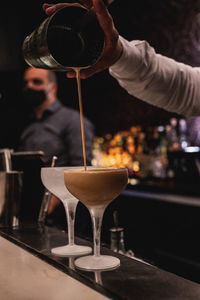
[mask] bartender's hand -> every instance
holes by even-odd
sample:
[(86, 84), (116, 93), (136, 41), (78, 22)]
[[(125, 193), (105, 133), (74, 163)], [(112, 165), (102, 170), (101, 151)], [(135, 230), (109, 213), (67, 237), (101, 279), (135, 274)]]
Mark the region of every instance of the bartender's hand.
[[(87, 78), (98, 72), (102, 71), (108, 68), (112, 65), (119, 59), (121, 55), (123, 50), (122, 45), (119, 39), (119, 35), (114, 25), (113, 20), (106, 7), (102, 0), (79, 0), (86, 8), (94, 7), (99, 22), (104, 32), (105, 36), (105, 43), (103, 52), (101, 57), (97, 63), (86, 69), (82, 69), (80, 73), (81, 78)], [(43, 8), (47, 15), (51, 15), (61, 8), (72, 5), (73, 4), (68, 4), (60, 3), (55, 5), (47, 4), (43, 4)], [(70, 71), (66, 73), (68, 78), (72, 78), (76, 76), (75, 71)], [(80, 5), (79, 3), (74, 5)]]

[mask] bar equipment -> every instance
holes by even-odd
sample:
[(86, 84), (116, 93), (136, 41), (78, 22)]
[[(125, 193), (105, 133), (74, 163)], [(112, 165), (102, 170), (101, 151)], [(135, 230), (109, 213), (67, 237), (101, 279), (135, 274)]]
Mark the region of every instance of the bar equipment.
[(38, 221), (38, 217), (41, 206), (41, 204), (44, 194), (44, 187), (41, 181), (41, 169), (45, 164), (45, 159), (43, 151), (22, 151), (18, 152), (11, 152), (12, 166), (13, 170), (23, 171), (23, 180), (22, 195), (22, 199), (20, 207), (20, 222), (34, 222), (34, 223)]
[(8, 171), (12, 170), (11, 152), (12, 154), (13, 150), (11, 149), (6, 148), (4, 149), (0, 149), (0, 170), (8, 172)]
[(0, 172), (0, 226), (3, 227), (18, 227), (19, 223), (19, 218), (21, 199), (21, 194), (23, 183), (23, 172), (17, 171), (10, 171), (6, 172)]
[(125, 255), (126, 253), (124, 239), (124, 228), (120, 227), (119, 228), (118, 221), (118, 214), (116, 210), (113, 212), (114, 226), (115, 227), (110, 228), (110, 248), (112, 251), (120, 253)]
[(95, 64), (100, 57), (104, 46), (104, 34), (97, 20), (95, 12), (93, 8), (89, 10), (81, 6), (74, 6), (70, 3), (69, 6), (62, 8), (49, 17), (44, 20), (39, 27), (26, 37), (23, 43), (22, 48), (24, 58), (28, 65), (39, 68), (50, 69), (57, 71), (65, 71), (74, 68), (83, 68)]
[(19, 171), (12, 171), (12, 167), (11, 154), (14, 151), (11, 149), (1, 149), (0, 154), (1, 152), (1, 162), (0, 181), (0, 227), (11, 227), (15, 228), (19, 226), (19, 217), (21, 201), (22, 188), (23, 184), (23, 172)]
[(126, 253), (124, 241), (124, 229), (121, 227), (112, 227), (114, 228), (110, 228), (110, 249), (118, 253), (123, 254), (125, 255)]

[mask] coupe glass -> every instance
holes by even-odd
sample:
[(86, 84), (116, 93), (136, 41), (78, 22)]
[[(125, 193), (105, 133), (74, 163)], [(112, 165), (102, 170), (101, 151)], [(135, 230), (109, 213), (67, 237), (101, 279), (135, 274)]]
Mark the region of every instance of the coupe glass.
[(64, 206), (66, 212), (68, 228), (68, 244), (63, 246), (58, 247), (51, 249), (52, 253), (58, 256), (75, 256), (88, 254), (92, 251), (91, 247), (84, 246), (80, 245), (76, 245), (74, 242), (74, 227), (76, 208), (78, 203), (78, 199), (71, 194), (67, 189), (64, 183), (64, 170), (70, 170), (70, 167), (42, 167), (41, 170), (41, 177), (43, 185), (54, 195), (59, 198), (62, 202)]
[(100, 239), (102, 219), (106, 206), (112, 201), (123, 191), (127, 184), (128, 180), (128, 172), (127, 168), (111, 168), (96, 168), (84, 170), (83, 168), (64, 171), (64, 179), (67, 189), (88, 208), (91, 216), (93, 227), (93, 232), (94, 254), (76, 259), (75, 262), (77, 268), (90, 271), (113, 269), (120, 265), (120, 260), (114, 256), (100, 255)]

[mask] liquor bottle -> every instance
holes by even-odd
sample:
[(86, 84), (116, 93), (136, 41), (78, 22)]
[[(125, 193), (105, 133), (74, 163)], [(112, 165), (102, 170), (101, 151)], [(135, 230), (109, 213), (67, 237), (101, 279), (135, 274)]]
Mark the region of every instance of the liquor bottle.
[(118, 253), (125, 254), (126, 254), (124, 239), (124, 230), (122, 227), (119, 235)]
[(189, 143), (188, 144), (187, 133), (187, 124), (185, 119), (180, 119), (179, 122), (179, 140), (180, 148), (183, 150), (187, 147)]

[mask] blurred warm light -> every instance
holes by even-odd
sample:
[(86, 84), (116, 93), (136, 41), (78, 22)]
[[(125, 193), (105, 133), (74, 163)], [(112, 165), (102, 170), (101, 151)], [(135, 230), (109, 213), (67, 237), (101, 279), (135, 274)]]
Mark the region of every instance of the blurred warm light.
[(184, 141), (188, 145), (186, 140), (180, 142), (181, 133), (175, 126), (179, 125), (179, 121), (174, 118), (169, 120), (169, 124), (151, 127), (144, 129), (140, 126), (131, 126), (129, 130), (120, 131), (114, 134), (106, 133), (104, 137), (95, 137), (94, 141), (92, 165), (97, 166), (110, 167), (127, 167), (129, 171), (129, 176), (132, 178), (140, 178), (148, 176), (164, 177), (166, 173), (167, 159), (167, 151), (183, 151), (182, 146)]
[[(135, 158), (135, 153), (139, 151), (139, 152), (143, 151), (142, 146), (138, 144), (136, 149), (135, 137), (136, 139), (138, 132), (142, 129), (138, 126), (131, 126), (130, 130), (119, 132), (112, 136), (112, 135), (108, 133), (103, 137), (95, 137), (94, 144), (92, 165), (97, 166), (101, 166), (126, 167), (134, 172), (139, 173), (139, 161)], [(144, 138), (144, 133), (139, 140), (142, 142)]]

